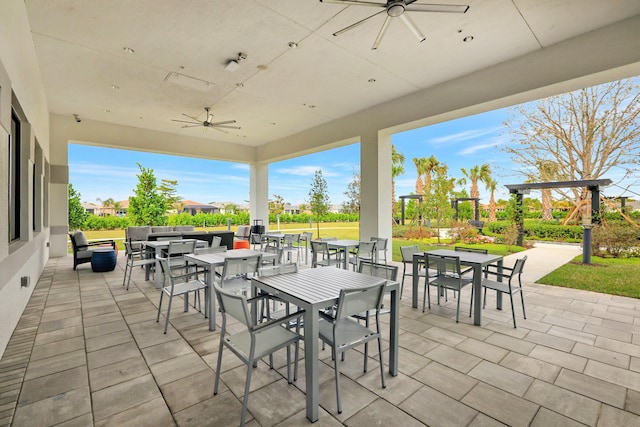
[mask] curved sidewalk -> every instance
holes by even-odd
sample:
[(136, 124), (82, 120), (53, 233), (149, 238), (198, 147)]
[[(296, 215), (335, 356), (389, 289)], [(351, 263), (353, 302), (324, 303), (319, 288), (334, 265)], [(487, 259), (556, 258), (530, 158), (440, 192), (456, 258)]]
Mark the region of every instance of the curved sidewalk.
[(514, 254), (509, 255), (504, 258), (506, 266), (513, 266), (516, 259), (521, 258), (525, 255), (528, 257), (522, 274), (522, 281), (534, 283), (538, 280), (556, 269), (572, 260), (573, 258), (582, 254), (582, 249), (580, 245), (574, 244), (562, 244), (556, 243), (536, 242), (534, 248)]

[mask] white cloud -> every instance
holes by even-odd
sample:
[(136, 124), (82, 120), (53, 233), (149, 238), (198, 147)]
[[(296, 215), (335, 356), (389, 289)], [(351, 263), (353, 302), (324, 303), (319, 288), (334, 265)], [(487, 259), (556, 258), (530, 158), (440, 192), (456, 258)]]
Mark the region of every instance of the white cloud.
[(494, 148), (505, 144), (509, 142), (508, 138), (500, 137), (496, 137), (498, 138), (494, 138), (487, 140), (490, 141), (482, 144), (476, 144), (468, 147), (458, 152), (458, 154), (463, 155), (469, 155), (488, 148)]
[(459, 142), (482, 137), (496, 132), (503, 129), (503, 126), (496, 126), (487, 128), (479, 129), (473, 129), (441, 137), (433, 138), (429, 141), (432, 143), (437, 144), (442, 144), (450, 142)]

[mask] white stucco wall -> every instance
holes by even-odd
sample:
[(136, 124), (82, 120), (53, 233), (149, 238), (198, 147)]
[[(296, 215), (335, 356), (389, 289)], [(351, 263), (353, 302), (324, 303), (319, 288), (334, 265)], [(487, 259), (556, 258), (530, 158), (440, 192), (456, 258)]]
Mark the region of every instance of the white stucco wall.
[[(8, 157), (7, 144), (0, 144), (0, 223), (5, 224), (0, 233), (0, 354), (2, 354), (33, 291), (49, 256), (49, 229), (38, 225), (36, 231), (32, 231), (31, 208), (33, 201), (30, 196), (33, 185), (30, 169), (37, 156), (41, 161), (49, 158), (49, 118), (46, 100), (23, 0), (2, 0), (0, 7), (0, 128), (0, 139), (5, 142), (11, 125), (11, 92), (14, 92), (22, 110), (28, 121), (28, 125), (23, 126), (23, 170), (21, 174), (21, 226), (20, 241), (9, 243), (7, 228), (8, 220)], [(30, 287), (21, 287), (20, 278), (26, 276), (30, 281)], [(36, 138), (41, 149), (41, 153), (35, 149)]]

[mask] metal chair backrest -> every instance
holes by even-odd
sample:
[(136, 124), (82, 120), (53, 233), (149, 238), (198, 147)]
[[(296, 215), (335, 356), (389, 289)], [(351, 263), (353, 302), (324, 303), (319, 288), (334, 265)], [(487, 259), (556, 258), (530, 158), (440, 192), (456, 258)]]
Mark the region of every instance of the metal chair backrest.
[(125, 251), (125, 253), (128, 258), (132, 258), (134, 255), (133, 251), (131, 247), (131, 243), (126, 241), (124, 241)]
[(417, 245), (413, 245), (415, 246), (404, 246), (400, 247), (401, 254), (402, 258), (403, 263), (412, 263), (413, 261), (413, 254), (419, 252), (419, 249)]
[(460, 252), (466, 252), (477, 253), (488, 254), (488, 250), (486, 249), (474, 248), (460, 247), (456, 246), (455, 248), (454, 246), (454, 250)]
[(358, 288), (350, 288), (341, 290), (337, 308), (335, 320), (337, 324), (343, 319), (362, 313), (374, 310), (378, 311), (381, 307), (384, 293), (384, 287), (387, 282), (383, 280), (378, 284), (366, 287)]
[(432, 259), (437, 263), (437, 267), (438, 275), (458, 279), (461, 277), (460, 258), (456, 256), (440, 255), (434, 256), (430, 255), (427, 259), (430, 263)]
[(195, 252), (196, 243), (196, 239), (189, 239), (187, 240), (171, 240), (167, 249), (167, 253), (169, 257), (182, 255), (187, 254), (191, 254)]
[(511, 278), (516, 276), (520, 276), (523, 270), (524, 265), (527, 259), (527, 256), (522, 257), (524, 258), (518, 259), (517, 259), (512, 272), (511, 277), (508, 279), (511, 280)]
[(223, 280), (237, 276), (241, 276), (246, 277), (250, 274), (257, 274), (261, 263), (261, 254), (244, 257), (229, 257), (225, 258), (222, 275), (222, 280)]
[(293, 248), (295, 242), (299, 247), (300, 238), (300, 234), (284, 234), (283, 243), (284, 247), (289, 248)]
[(359, 268), (359, 272), (365, 274), (372, 276), (381, 278), (392, 281), (396, 281), (397, 277), (398, 267), (396, 266), (375, 263), (366, 261), (361, 261)]
[(360, 241), (358, 248), (358, 257), (373, 260), (375, 256), (377, 241)]
[(159, 256), (156, 256), (156, 261), (157, 259), (161, 268), (161, 272), (164, 278), (164, 284), (166, 288), (168, 283), (171, 288), (172, 292), (173, 292), (174, 281), (169, 264), (168, 258)]
[(226, 290), (214, 284), (215, 292), (218, 300), (221, 313), (223, 317), (223, 322), (226, 322), (226, 315), (229, 315), (246, 326), (250, 332), (254, 326), (247, 301), (247, 298), (243, 295), (234, 293)]
[[(282, 261), (282, 248), (281, 248), (277, 246), (270, 245), (266, 245), (265, 247), (264, 245), (263, 252), (266, 253), (275, 254), (276, 256), (276, 264), (280, 264)], [(266, 259), (265, 262), (267, 261)]]
[(294, 263), (290, 263), (286, 264), (282, 264), (260, 268), (257, 274), (261, 277), (265, 277), (277, 275), (281, 274), (296, 273), (298, 270), (298, 265)]
[(209, 246), (213, 248), (220, 247), (222, 239), (220, 236), (213, 236), (211, 240), (211, 245)]
[(387, 238), (375, 237), (371, 237), (371, 241), (376, 241), (377, 243), (377, 247), (378, 251), (382, 251), (387, 249), (388, 240)]

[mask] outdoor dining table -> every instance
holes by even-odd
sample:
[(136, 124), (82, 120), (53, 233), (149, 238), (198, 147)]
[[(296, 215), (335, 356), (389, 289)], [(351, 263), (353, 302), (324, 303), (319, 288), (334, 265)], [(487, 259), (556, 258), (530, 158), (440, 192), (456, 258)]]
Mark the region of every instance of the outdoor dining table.
[(215, 268), (223, 266), (226, 258), (233, 257), (240, 258), (259, 255), (262, 255), (262, 259), (275, 258), (275, 254), (265, 253), (259, 251), (248, 249), (236, 249), (223, 252), (196, 254), (189, 254), (184, 256), (188, 263), (204, 267), (206, 270), (206, 281), (208, 288), (205, 309), (205, 314), (209, 319), (209, 330), (214, 331), (216, 328), (216, 297), (213, 285), (215, 278)]
[[(174, 239), (170, 240), (146, 241), (142, 242), (148, 257), (154, 257), (159, 251), (169, 248), (169, 241), (183, 241), (194, 240), (192, 239)], [(161, 271), (160, 266), (158, 261), (156, 261), (155, 270), (156, 271), (155, 278), (155, 288), (161, 288), (164, 282), (164, 278), (162, 274), (157, 274)], [(196, 240), (196, 247), (198, 248), (207, 247), (208, 242), (200, 240)], [(145, 271), (145, 280), (149, 280), (150, 265), (147, 265)]]
[[(473, 267), (473, 290), (474, 294), (473, 301), (474, 325), (481, 326), (482, 306), (482, 274), (483, 270), (487, 265), (497, 263), (498, 267), (503, 266), (503, 256), (499, 255), (459, 251), (445, 249), (426, 251), (427, 254), (443, 256), (454, 256), (460, 258), (460, 264)], [(413, 254), (412, 299), (412, 308), (418, 308), (418, 299), (419, 277), (418, 273), (421, 260), (425, 252), (418, 252)], [(502, 297), (501, 293), (498, 293), (497, 302), (497, 308), (501, 309)]]
[(348, 269), (349, 259), (349, 253), (350, 249), (355, 249), (359, 247), (359, 240), (330, 240), (326, 242), (330, 249), (336, 249), (343, 253), (344, 256), (342, 260), (343, 269)]
[[(252, 279), (253, 291), (256, 292), (256, 288), (265, 291), (299, 307), (305, 310), (304, 315), (305, 384), (306, 388), (306, 408), (307, 418), (313, 422), (318, 421), (319, 391), (319, 311), (324, 308), (332, 306), (338, 302), (341, 289), (371, 286), (382, 282), (380, 278), (337, 268), (314, 268), (301, 270), (297, 272), (257, 278)], [(386, 287), (391, 296), (390, 317), (389, 373), (393, 376), (397, 376), (398, 370), (399, 308), (399, 283), (388, 281)]]

